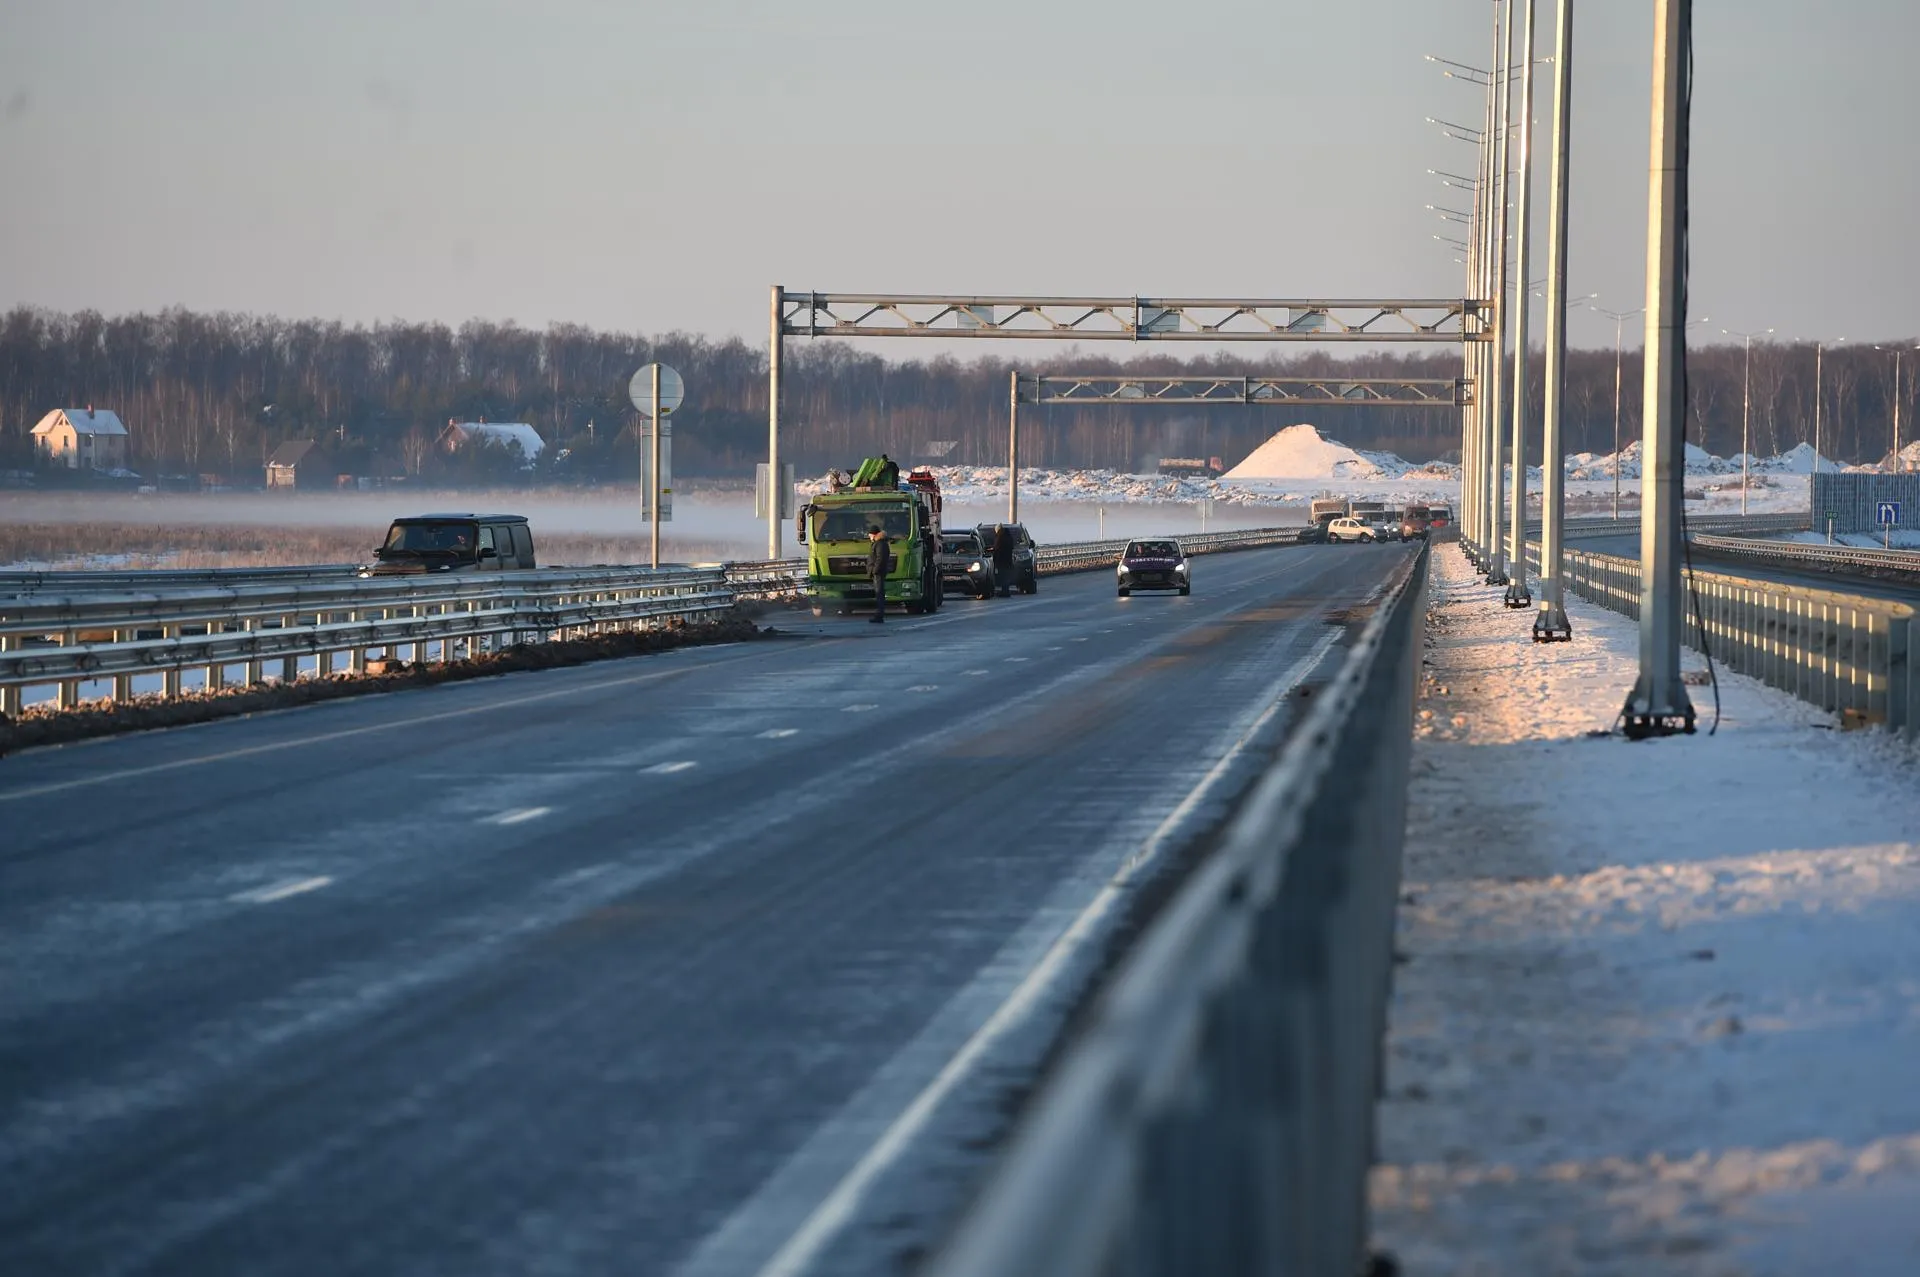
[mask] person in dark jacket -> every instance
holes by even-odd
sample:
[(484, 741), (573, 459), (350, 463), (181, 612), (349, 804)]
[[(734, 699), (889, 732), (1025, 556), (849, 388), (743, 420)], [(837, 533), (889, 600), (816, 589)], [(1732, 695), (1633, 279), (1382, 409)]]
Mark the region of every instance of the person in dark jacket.
[(1010, 528), (1004, 523), (996, 526), (991, 548), (991, 552), (999, 594), (1004, 597), (1009, 595), (1013, 572), (1015, 538)]
[(892, 557), (890, 545), (882, 527), (876, 523), (868, 527), (870, 541), (869, 562), (869, 577), (874, 587), (876, 603), (875, 614), (870, 619), (872, 623), (884, 623), (886, 606), (885, 583), (892, 566)]

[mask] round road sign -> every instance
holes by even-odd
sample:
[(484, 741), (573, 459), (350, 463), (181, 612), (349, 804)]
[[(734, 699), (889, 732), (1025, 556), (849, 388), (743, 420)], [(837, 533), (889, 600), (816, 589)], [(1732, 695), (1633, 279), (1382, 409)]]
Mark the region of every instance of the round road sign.
[(635, 373), (629, 383), (630, 400), (643, 417), (650, 417), (653, 410), (653, 371), (658, 366), (660, 377), (660, 410), (663, 417), (669, 415), (681, 405), (684, 399), (684, 384), (680, 375), (672, 368), (663, 364), (648, 364)]

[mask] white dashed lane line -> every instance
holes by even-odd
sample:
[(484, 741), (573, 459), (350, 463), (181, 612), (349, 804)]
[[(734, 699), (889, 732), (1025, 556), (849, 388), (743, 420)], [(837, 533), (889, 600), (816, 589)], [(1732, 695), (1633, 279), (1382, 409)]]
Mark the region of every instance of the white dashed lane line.
[(540, 818), (551, 811), (550, 807), (541, 806), (507, 810), (485, 818), (483, 822), (503, 826), (509, 826)]
[(791, 728), (773, 728), (758, 733), (758, 739), (783, 739), (798, 734), (799, 729)]
[(230, 897), (231, 901), (238, 903), (265, 904), (328, 887), (334, 880), (327, 876), (317, 876), (304, 879), (288, 880), (276, 884), (238, 893)]
[(688, 770), (698, 766), (697, 762), (690, 760), (676, 760), (652, 765), (641, 770), (641, 774), (666, 775), (674, 774)]
[(910, 686), (905, 689), (907, 692), (920, 693), (931, 692), (937, 690), (938, 685), (934, 684), (922, 684)]

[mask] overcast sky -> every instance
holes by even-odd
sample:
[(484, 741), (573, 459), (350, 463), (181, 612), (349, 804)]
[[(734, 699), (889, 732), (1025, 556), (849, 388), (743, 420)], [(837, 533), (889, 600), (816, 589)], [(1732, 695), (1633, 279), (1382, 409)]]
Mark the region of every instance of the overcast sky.
[[(1424, 121), (1428, 115), (1478, 124), (1481, 90), (1441, 76), (1423, 53), (1483, 66), (1492, 58), (1489, 0), (698, 0), (418, 0), (0, 0), (0, 303), (124, 311), (177, 305), (362, 321), (491, 319), (765, 338), (768, 286), (837, 291), (1307, 297), (1459, 296), (1464, 283), (1428, 204), (1465, 206), (1426, 170), (1472, 173), (1476, 153)], [(1693, 310), (1733, 329), (1777, 328), (1787, 338), (1920, 335), (1920, 73), (1920, 3), (1912, 0), (1701, 0), (1696, 12)], [(1576, 21), (1571, 289), (1625, 310), (1643, 301), (1653, 0), (1581, 0)], [(1578, 344), (1612, 344), (1612, 323), (1586, 314), (1571, 332)], [(1551, 49), (1554, 0), (1539, 0), (1539, 56)], [(1536, 106), (1543, 161), (1552, 97), (1543, 74)]]

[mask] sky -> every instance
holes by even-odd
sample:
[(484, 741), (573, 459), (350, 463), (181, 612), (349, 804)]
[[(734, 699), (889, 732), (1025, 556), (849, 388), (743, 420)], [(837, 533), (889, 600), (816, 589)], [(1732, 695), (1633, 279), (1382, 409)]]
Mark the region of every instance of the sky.
[[(1466, 205), (1427, 170), (1473, 173), (1476, 148), (1446, 137), (1426, 116), (1478, 125), (1484, 91), (1441, 74), (1427, 53), (1482, 67), (1494, 60), (1489, 0), (807, 0), (547, 0), (539, 4), (486, 0), (0, 0), (0, 304), (122, 312), (178, 306), (369, 322), (484, 319), (766, 339), (769, 285), (827, 292), (1278, 297), (1458, 297), (1466, 287), (1435, 205)], [(1692, 311), (1726, 327), (1804, 339), (1920, 336), (1920, 152), (1912, 138), (1920, 119), (1920, 5), (1911, 0), (1705, 0), (1696, 7)], [(1624, 311), (1644, 301), (1653, 0), (1580, 0), (1574, 26), (1569, 292)], [(1534, 261), (1545, 262), (1549, 67), (1535, 87), (1540, 162)], [(1611, 346), (1613, 322), (1578, 310), (1568, 329), (1574, 345)], [(1550, 53), (1556, 3), (1537, 0), (1537, 57)]]

